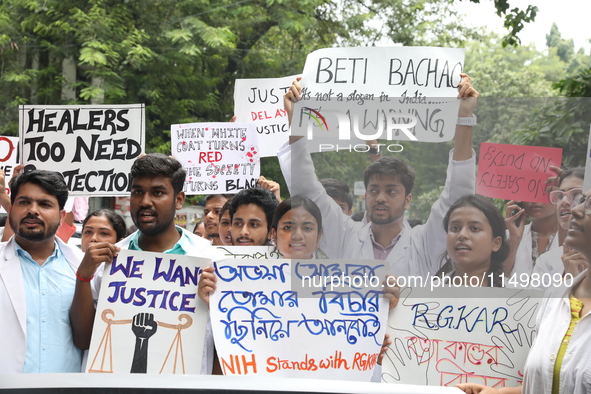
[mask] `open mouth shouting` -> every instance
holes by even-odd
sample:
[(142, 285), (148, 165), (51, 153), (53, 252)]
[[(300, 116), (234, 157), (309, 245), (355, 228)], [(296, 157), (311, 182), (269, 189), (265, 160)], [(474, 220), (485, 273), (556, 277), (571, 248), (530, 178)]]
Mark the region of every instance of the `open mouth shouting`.
[(143, 209), (139, 211), (137, 216), (140, 222), (148, 223), (154, 221), (158, 215), (156, 211), (152, 209)]

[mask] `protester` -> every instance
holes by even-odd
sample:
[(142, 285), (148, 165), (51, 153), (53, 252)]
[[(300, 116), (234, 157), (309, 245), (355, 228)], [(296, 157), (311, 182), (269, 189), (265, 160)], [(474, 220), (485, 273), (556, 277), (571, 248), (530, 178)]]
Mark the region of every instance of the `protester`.
[[(462, 197), (451, 206), (444, 219), (443, 224), (447, 237), (447, 252), (444, 258), (445, 263), (436, 275), (439, 276), (443, 275), (451, 280), (455, 277), (462, 278), (462, 285), (469, 286), (476, 284), (480, 286), (499, 287), (503, 286), (503, 269), (502, 264), (510, 251), (506, 237), (506, 226), (503, 216), (496, 206), (484, 197), (477, 195), (468, 195)], [(470, 280), (475, 277), (477, 281)]]
[[(276, 207), (278, 206), (278, 201), (274, 194), (267, 189), (256, 187), (240, 191), (234, 196), (229, 207), (229, 212), (231, 220), (231, 237), (235, 246), (263, 246), (268, 245), (271, 237), (271, 225)], [(216, 279), (213, 267), (208, 267), (204, 268), (200, 278), (198, 294), (200, 298), (209, 306), (209, 294), (215, 290), (215, 283)]]
[[(67, 243), (76, 231), (76, 228), (73, 223), (74, 221), (74, 216), (71, 210), (73, 199), (70, 201), (68, 200), (64, 206), (66, 210), (66, 215), (60, 226), (56, 232), (56, 236), (66, 243)], [(10, 203), (10, 198), (6, 192), (5, 177), (4, 171), (0, 170), (0, 204), (4, 209), (8, 211), (8, 207)], [(25, 165), (19, 164), (13, 170), (13, 174), (8, 186), (10, 187), (13, 180), (25, 170)], [(1, 237), (1, 241), (3, 242), (7, 241), (13, 234), (13, 229), (9, 226), (6, 227)]]
[(231, 232), (231, 221), (229, 209), (230, 208), (231, 200), (228, 200), (224, 205), (220, 211), (219, 220), (219, 224), (220, 240), (224, 246), (232, 246), (233, 244)]
[(193, 234), (194, 234), (205, 239), (210, 239), (209, 236), (206, 231), (204, 222), (201, 218), (196, 222), (195, 226), (193, 230)]
[[(311, 198), (320, 208), (325, 226), (320, 248), (331, 258), (349, 258), (384, 259), (390, 261), (392, 274), (405, 276), (413, 274), (425, 277), (439, 270), (439, 256), (445, 248), (446, 236), (441, 230), (443, 217), (453, 203), (463, 195), (475, 193), (475, 160), (472, 149), (472, 126), (456, 125), (454, 149), (451, 153), (445, 188), (439, 199), (433, 206), (426, 225), (412, 229), (404, 219), (404, 213), (410, 206), (414, 181), (414, 171), (400, 159), (392, 157), (384, 157), (372, 163), (365, 171), (366, 207), (372, 224), (364, 225), (343, 214), (339, 206), (330, 198), (317, 180), (310, 155), (306, 148), (306, 141), (298, 141), (301, 137), (290, 137), (290, 144), (280, 148), (278, 155), (284, 176), (292, 194), (299, 194)], [(472, 87), (466, 74), (461, 74), (462, 80), (459, 85), (460, 108), (458, 115), (462, 118), (472, 118), (478, 92)], [(293, 112), (293, 103), (301, 97), (299, 80), (294, 82), (283, 100), (290, 120)], [(291, 170), (297, 163), (297, 171)]]
[(85, 252), (92, 243), (105, 242), (112, 244), (114, 244), (126, 237), (126, 227), (124, 219), (119, 214), (112, 210), (108, 209), (100, 209), (89, 214), (84, 220), (82, 224), (81, 245), (82, 252)]
[(219, 212), (223, 206), (230, 197), (230, 195), (218, 194), (211, 194), (206, 197), (205, 207), (203, 213), (203, 219), (205, 230), (207, 237), (201, 236), (212, 241), (212, 244), (217, 246), (223, 244), (220, 239), (219, 228)]
[[(529, 394), (548, 393), (559, 393), (580, 394), (587, 393), (591, 383), (591, 346), (589, 342), (589, 333), (591, 333), (591, 322), (586, 316), (591, 309), (591, 278), (587, 270), (576, 277), (572, 286), (554, 288), (547, 293), (540, 306), (536, 324), (537, 335), (530, 350), (524, 369), (523, 386), (511, 388), (494, 389), (477, 384), (469, 383), (458, 385), (464, 392), (472, 394), (480, 393), (492, 394), (496, 393), (511, 394), (525, 393)], [(572, 198), (570, 226), (565, 239), (567, 246), (581, 253), (587, 261), (591, 261), (591, 221), (591, 189)]]
[[(504, 272), (509, 277), (516, 275), (518, 278), (520, 274), (531, 274), (539, 255), (550, 250), (558, 247), (558, 239), (556, 235), (558, 227), (558, 222), (556, 216), (555, 207), (550, 203), (528, 202), (521, 202), (521, 207), (519, 201), (511, 200), (506, 204), (506, 222), (509, 233), (509, 243), (511, 251), (507, 259), (504, 263)], [(526, 215), (531, 219), (531, 223), (525, 224)], [(516, 219), (521, 218), (518, 222), (519, 226), (516, 225)]]
[[(132, 219), (138, 230), (120, 242), (115, 246), (107, 242), (101, 242), (90, 245), (86, 252), (78, 270), (75, 294), (70, 315), (74, 335), (83, 350), (89, 347), (95, 312), (95, 301), (97, 300), (105, 262), (110, 262), (120, 248), (134, 250), (186, 255), (215, 259), (220, 256), (215, 248), (206, 240), (174, 225), (175, 211), (183, 206), (185, 195), (182, 190), (185, 178), (185, 171), (177, 160), (166, 155), (154, 153), (145, 155), (136, 160), (131, 169), (131, 184), (130, 211)], [(213, 365), (213, 338), (210, 327), (208, 327), (201, 374), (211, 374)]]
[(275, 209), (278, 205), (278, 201), (273, 193), (266, 189), (257, 187), (249, 189), (243, 190), (235, 195), (230, 205), (231, 229), (231, 234), (235, 246), (260, 246), (269, 244), (271, 223)]
[(336, 179), (330, 178), (320, 179), (319, 181), (321, 185), (325, 188), (327, 194), (338, 204), (344, 214), (351, 216), (353, 212), (353, 198), (350, 192), (349, 186), (345, 183)]
[[(219, 246), (226, 245), (221, 238), (219, 226), (220, 216), (220, 212), (222, 208), (227, 201), (232, 199), (233, 195), (229, 194), (213, 194), (207, 196), (203, 217), (207, 234), (212, 241), (212, 245)], [(276, 182), (267, 179), (263, 176), (260, 176), (257, 182), (258, 187), (269, 190), (275, 197), (280, 202), (280, 185)]]
[(295, 259), (307, 259), (318, 258), (318, 247), (322, 234), (322, 217), (319, 208), (313, 201), (306, 197), (295, 196), (285, 200), (277, 206), (271, 226), (271, 236), (278, 250), (284, 258)]
[(575, 250), (571, 250), (564, 242), (568, 230), (570, 225), (571, 215), (571, 204), (573, 197), (582, 192), (585, 168), (581, 167), (570, 169), (563, 169), (555, 181), (556, 189), (550, 192), (550, 201), (556, 208), (556, 214), (559, 226), (558, 229), (558, 243), (561, 247), (554, 248), (540, 255), (536, 261), (532, 274), (532, 278), (539, 278), (534, 283), (534, 287), (545, 288), (544, 283), (548, 284), (552, 282), (551, 280), (543, 280), (544, 274), (552, 276), (549, 279), (555, 274), (565, 275), (570, 274), (574, 277), (587, 268), (587, 263), (583, 255)]
[(79, 372), (81, 365), (81, 351), (75, 344), (70, 324), (69, 313), (76, 282), (76, 272), (82, 256), (78, 248), (72, 248), (56, 237), (56, 232), (66, 215), (64, 207), (69, 194), (66, 185), (60, 174), (48, 171), (34, 170), (13, 178), (11, 190), (9, 213), (9, 224), (14, 233), (9, 241), (0, 245), (0, 331), (2, 338), (0, 349), (0, 372), (5, 373), (22, 373)]

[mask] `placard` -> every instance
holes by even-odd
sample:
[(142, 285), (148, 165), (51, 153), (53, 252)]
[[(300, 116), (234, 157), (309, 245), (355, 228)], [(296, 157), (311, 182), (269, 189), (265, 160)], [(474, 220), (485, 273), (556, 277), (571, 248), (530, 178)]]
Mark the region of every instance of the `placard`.
[[(14, 172), (14, 168), (18, 165), (18, 143), (19, 141), (17, 137), (0, 136), (0, 168), (4, 171), (5, 175), (5, 179), (4, 181), (6, 193), (10, 196), (10, 189), (8, 186), (12, 177)], [(3, 207), (0, 207), (0, 213), (6, 213)]]
[(260, 155), (255, 127), (250, 123), (196, 123), (171, 125), (171, 132), (172, 155), (181, 162), (187, 173), (183, 190), (189, 195), (231, 193), (235, 193), (248, 188), (256, 187), (260, 172)]
[(562, 148), (555, 148), (487, 143), (482, 142), (480, 148), (476, 186), (476, 193), (488, 197), (529, 202), (550, 203), (549, 196), (546, 192), (546, 181), (549, 177), (557, 175), (549, 166), (561, 166)]
[(255, 124), (259, 142), (260, 157), (275, 157), (279, 147), (288, 141), (289, 129), (286, 112), (283, 102), (283, 97), (297, 76), (289, 76), (280, 78), (240, 79), (235, 79), (234, 102), (234, 112), (237, 122), (250, 122)]
[(168, 374), (200, 374), (208, 315), (207, 306), (198, 298), (197, 291), (200, 269), (210, 265), (211, 260), (189, 256), (126, 250), (121, 250), (112, 262), (105, 267), (94, 325), (92, 339), (86, 369), (90, 373), (131, 373)]
[(71, 196), (117, 196), (130, 195), (130, 170), (134, 160), (144, 152), (144, 143), (145, 128), (143, 104), (129, 104), (127, 105), (106, 105), (20, 106), (19, 115), (20, 150), (22, 154), (22, 163), (35, 168), (60, 172), (63, 175)]
[(465, 287), (428, 289), (428, 288), (402, 288), (400, 303), (390, 313), (387, 332), (393, 342), (385, 355), (382, 366), (382, 381), (388, 383), (401, 383), (440, 386), (454, 386), (461, 383), (476, 383), (495, 388), (517, 386), (522, 382), (525, 361), (536, 334), (535, 327), (539, 301), (544, 293), (538, 290), (525, 290), (502, 288), (478, 288)]
[(292, 125), (292, 134), (305, 136), (315, 143), (309, 144), (313, 151), (330, 150), (330, 145), (345, 145), (349, 143), (360, 145), (366, 141), (375, 139), (444, 142), (453, 138), (457, 121), (459, 105), (457, 89), (461, 80), (460, 74), (463, 70), (464, 49), (417, 47), (372, 47), (368, 48), (330, 48), (318, 50), (308, 55), (303, 73), (302, 86), (302, 99), (295, 104)]
[[(381, 284), (388, 270), (383, 261), (367, 260), (243, 260), (227, 259), (215, 264), (217, 277), (216, 290), (210, 297), (210, 313), (218, 357), (225, 375), (266, 375), (270, 376), (369, 381), (383, 342), (389, 302), (381, 297), (382, 289)], [(363, 286), (364, 277), (366, 282), (375, 280), (375, 287)], [(336, 283), (338, 278), (349, 278), (353, 281)], [(327, 275), (332, 275), (328, 282)]]

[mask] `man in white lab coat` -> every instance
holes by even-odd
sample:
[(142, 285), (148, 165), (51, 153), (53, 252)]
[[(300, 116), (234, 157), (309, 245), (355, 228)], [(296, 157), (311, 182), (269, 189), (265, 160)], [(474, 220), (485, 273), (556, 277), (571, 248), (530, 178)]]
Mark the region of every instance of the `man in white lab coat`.
[[(475, 159), (472, 148), (472, 119), (478, 93), (470, 84), (470, 78), (463, 73), (458, 96), (461, 101), (454, 141), (454, 148), (450, 154), (445, 187), (440, 197), (433, 206), (428, 220), (425, 225), (412, 228), (404, 218), (404, 211), (410, 207), (412, 197), (411, 190), (414, 183), (414, 171), (400, 159), (391, 157), (379, 159), (368, 167), (365, 174), (366, 198), (366, 209), (369, 214), (370, 223), (365, 224), (354, 221), (342, 213), (339, 207), (327, 194), (317, 179), (310, 155), (306, 148), (306, 142), (298, 137), (291, 137), (290, 144), (280, 148), (278, 155), (283, 173), (292, 195), (299, 194), (310, 198), (320, 207), (325, 226), (320, 247), (330, 258), (375, 259), (388, 260), (391, 265), (391, 273), (398, 276), (419, 275), (423, 277), (438, 272), (441, 254), (445, 251), (446, 235), (443, 226), (443, 218), (451, 205), (462, 196), (475, 193)], [(294, 102), (300, 98), (301, 90), (297, 80), (285, 96), (284, 101), (290, 120)], [(297, 163), (297, 172), (292, 170), (292, 163)]]

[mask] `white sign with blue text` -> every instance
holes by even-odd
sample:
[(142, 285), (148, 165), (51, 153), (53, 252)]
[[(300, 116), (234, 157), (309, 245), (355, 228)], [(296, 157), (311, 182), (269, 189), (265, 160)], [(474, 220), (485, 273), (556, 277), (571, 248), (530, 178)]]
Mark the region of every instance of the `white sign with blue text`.
[(215, 263), (217, 279), (216, 290), (210, 297), (210, 310), (216, 348), (223, 372), (227, 375), (261, 375), (290, 377), (367, 381), (371, 378), (384, 337), (389, 302), (382, 297), (382, 281), (389, 269), (381, 260), (245, 260), (229, 259)]

